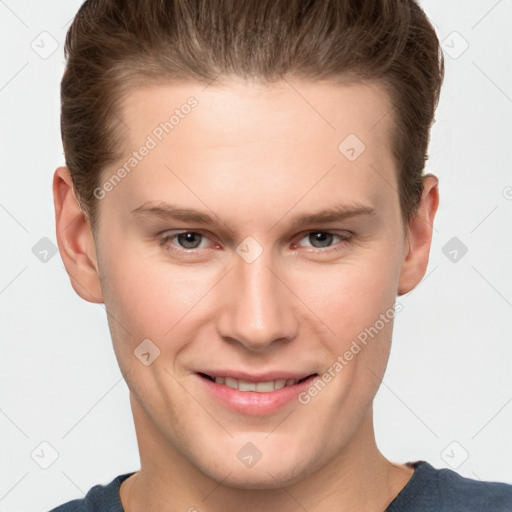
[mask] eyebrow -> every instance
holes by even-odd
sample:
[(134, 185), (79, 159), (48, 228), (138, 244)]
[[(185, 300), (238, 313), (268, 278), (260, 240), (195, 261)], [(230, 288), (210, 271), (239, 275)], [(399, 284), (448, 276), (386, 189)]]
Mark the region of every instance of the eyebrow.
[(153, 216), (159, 218), (173, 220), (178, 220), (186, 222), (194, 222), (209, 225), (215, 224), (214, 218), (208, 214), (197, 210), (186, 208), (182, 208), (170, 203), (160, 202), (155, 204), (151, 202), (146, 202), (131, 212), (132, 213), (141, 216)]
[(331, 223), (344, 220), (352, 217), (369, 215), (373, 215), (376, 210), (372, 206), (361, 204), (354, 204), (350, 205), (338, 205), (318, 212), (301, 214), (292, 221), (292, 227), (300, 227), (301, 225), (316, 224)]
[[(130, 212), (138, 216), (151, 216), (167, 220), (176, 220), (186, 222), (190, 222), (207, 225), (216, 225), (216, 219), (207, 213), (198, 210), (187, 208), (183, 208), (173, 204), (164, 202), (154, 203), (150, 202), (146, 202)], [(331, 223), (358, 216), (371, 215), (375, 214), (376, 210), (371, 206), (359, 203), (352, 203), (349, 205), (337, 205), (317, 212), (301, 214), (292, 220), (291, 225), (294, 229), (303, 225), (314, 224)]]

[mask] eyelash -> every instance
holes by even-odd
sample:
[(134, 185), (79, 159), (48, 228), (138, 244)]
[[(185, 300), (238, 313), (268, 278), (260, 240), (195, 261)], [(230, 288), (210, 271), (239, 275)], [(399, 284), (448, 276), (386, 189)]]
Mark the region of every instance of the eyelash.
[[(164, 234), (159, 240), (159, 245), (179, 252), (183, 252), (186, 254), (192, 252), (196, 252), (200, 250), (200, 248), (192, 248), (176, 247), (170, 243), (180, 235), (193, 233), (201, 236), (205, 238), (209, 238), (206, 234), (200, 231), (185, 230), (177, 232)], [(307, 246), (308, 252), (315, 252), (328, 253), (328, 252), (340, 250), (340, 245), (344, 246), (349, 242), (351, 237), (338, 234), (328, 230), (313, 230), (305, 233), (300, 240), (312, 234), (319, 234), (317, 233), (332, 235), (341, 239), (338, 243), (328, 247), (322, 248)]]

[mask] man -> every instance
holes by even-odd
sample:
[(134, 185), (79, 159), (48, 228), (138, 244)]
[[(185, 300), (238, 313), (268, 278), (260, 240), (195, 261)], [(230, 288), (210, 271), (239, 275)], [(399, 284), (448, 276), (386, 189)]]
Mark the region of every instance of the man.
[(91, 490), (85, 498), (54, 509), (138, 512), (144, 510), (350, 511), (511, 510), (512, 485), (472, 481), (420, 461), (396, 465), (378, 451), (373, 428), (372, 403), (385, 370), (390, 348), (396, 297), (412, 291), (425, 274), (438, 202), (438, 179), (423, 173), (430, 129), (444, 73), (436, 34), (418, 5), (411, 1), (218, 1), (97, 0), (84, 3), (68, 32), (66, 47), (68, 62), (62, 85), (62, 132), (67, 166), (57, 169), (53, 182), (59, 249), (74, 290), (88, 302), (105, 302), (115, 353), (129, 388), (142, 468)]

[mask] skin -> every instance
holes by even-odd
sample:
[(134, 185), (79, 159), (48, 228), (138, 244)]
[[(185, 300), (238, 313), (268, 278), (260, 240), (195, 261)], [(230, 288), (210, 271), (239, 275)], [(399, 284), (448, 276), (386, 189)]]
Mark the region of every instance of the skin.
[[(236, 80), (221, 85), (177, 84), (132, 90), (123, 101), (125, 156), (103, 171), (105, 181), (171, 112), (193, 95), (199, 103), (99, 204), (99, 224), (93, 232), (74, 195), (68, 171), (64, 166), (55, 171), (54, 190), (58, 246), (74, 289), (84, 300), (105, 303), (115, 353), (129, 388), (142, 468), (122, 484), (119, 495), (126, 512), (146, 510), (251, 511), (383, 511), (409, 480), (412, 469), (386, 460), (376, 446), (371, 405), (386, 368), (392, 336), (392, 319), (308, 405), (292, 402), (275, 413), (259, 417), (232, 412), (211, 398), (195, 373), (200, 368), (234, 368), (257, 373), (276, 369), (323, 374), (367, 326), (371, 326), (396, 302), (396, 297), (414, 289), (426, 272), (438, 197), (438, 179), (427, 174), (418, 213), (406, 227), (401, 221), (396, 172), (389, 142), (393, 123), (388, 96), (377, 85), (339, 85), (305, 80), (264, 85)], [(146, 201), (165, 201), (215, 216), (215, 226), (132, 214)], [(375, 213), (332, 222), (291, 225), (297, 216), (340, 204), (369, 205)], [(353, 162), (340, 153), (337, 146), (351, 132), (365, 143), (366, 150)], [(134, 349), (147, 337), (160, 349), (160, 356), (147, 367), (134, 356)], [(174, 238), (166, 247), (159, 244), (159, 237), (174, 230), (200, 232), (193, 250), (183, 249), (183, 239)], [(248, 264), (235, 250), (250, 235), (264, 250), (256, 260)], [(250, 469), (240, 462), (236, 453), (250, 441), (263, 455)], [(337, 235), (322, 243), (307, 235), (320, 231)]]

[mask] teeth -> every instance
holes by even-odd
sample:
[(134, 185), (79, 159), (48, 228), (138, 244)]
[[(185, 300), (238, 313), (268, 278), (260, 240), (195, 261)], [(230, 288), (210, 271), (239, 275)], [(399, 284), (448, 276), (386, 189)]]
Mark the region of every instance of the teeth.
[(216, 377), (215, 382), (219, 384), (223, 384), (233, 389), (237, 389), (241, 391), (267, 392), (271, 392), (277, 389), (280, 389), (284, 387), (293, 385), (297, 383), (297, 379), (280, 379), (273, 381), (253, 383), (228, 377)]
[(286, 383), (286, 379), (278, 379), (280, 380), (276, 380), (274, 385), (275, 387), (275, 389), (280, 389), (284, 387), (285, 387)]
[(238, 384), (238, 389), (241, 391), (256, 391), (256, 383), (252, 382), (252, 383), (241, 381), (239, 379)]
[(254, 391), (261, 392), (270, 392), (275, 390), (275, 382), (271, 381), (272, 382), (260, 382), (256, 384), (255, 383), (254, 389), (255, 387)]
[[(234, 389), (238, 389), (238, 381), (235, 379), (228, 377), (226, 377), (225, 380), (225, 384), (226, 386)], [(217, 383), (217, 378), (215, 380)]]

